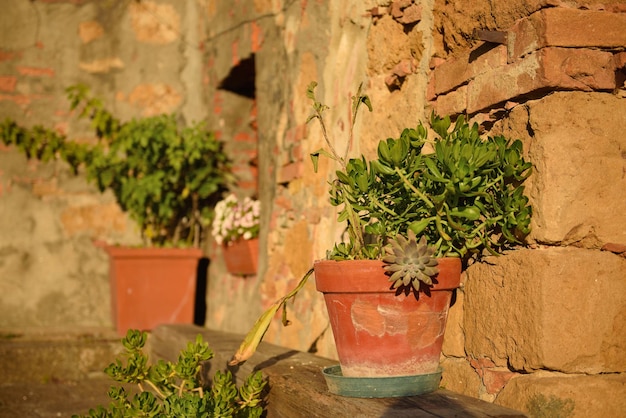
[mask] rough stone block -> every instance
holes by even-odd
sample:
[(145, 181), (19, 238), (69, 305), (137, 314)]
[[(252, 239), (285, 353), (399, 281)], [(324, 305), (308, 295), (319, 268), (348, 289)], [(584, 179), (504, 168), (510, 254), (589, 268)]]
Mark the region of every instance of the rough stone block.
[(182, 94), (174, 87), (168, 84), (162, 83), (143, 83), (134, 87), (128, 98), (129, 103), (143, 109), (144, 115), (149, 116), (173, 112), (180, 104), (183, 100)]
[(79, 67), (80, 69), (89, 73), (99, 74), (106, 73), (112, 70), (117, 70), (125, 68), (124, 62), (120, 58), (116, 57), (109, 57), (107, 58), (98, 59), (87, 62), (80, 62)]
[(87, 44), (98, 39), (102, 38), (104, 35), (104, 29), (102, 25), (98, 22), (94, 20), (88, 20), (80, 23), (78, 29), (78, 34), (83, 44)]
[(152, 1), (147, 1), (140, 3), (134, 3), (129, 6), (132, 28), (134, 32), (136, 39), (141, 42), (160, 45), (171, 43), (178, 39), (181, 25), (181, 18), (173, 6), (169, 4), (158, 4)]
[(462, 394), (475, 397), (479, 397), (484, 390), (480, 378), (476, 372), (464, 358), (446, 358), (440, 363), (443, 370), (442, 379), (440, 386), (448, 390)]
[(571, 244), (575, 243), (599, 249), (606, 242), (626, 244), (626, 213), (623, 209), (626, 201), (626, 137), (623, 133), (623, 128), (626, 124), (626, 101), (611, 94), (572, 92), (559, 92), (528, 103), (526, 108), (516, 108), (511, 115), (512, 120), (517, 118), (531, 131), (534, 138), (530, 146), (530, 156), (535, 166), (529, 187), (533, 211), (533, 236), (538, 242)]
[(557, 373), (542, 372), (523, 376), (519, 376), (511, 380), (497, 397), (494, 403), (526, 412), (531, 416), (586, 418), (622, 417), (626, 408), (626, 374), (592, 375), (568, 375)]
[(458, 357), (465, 357), (465, 339), (463, 327), (463, 304), (464, 294), (462, 289), (458, 289), (453, 300), (454, 302), (449, 310), (442, 348), (442, 353), (447, 356)]
[(467, 271), (468, 279), (465, 286), (464, 321), (467, 354), (475, 358), (489, 358), (497, 366), (526, 371), (545, 369), (575, 373), (626, 372), (626, 282), (624, 278), (626, 260), (611, 253), (569, 247), (514, 251), (500, 257), (490, 257), (486, 262), (473, 264)]

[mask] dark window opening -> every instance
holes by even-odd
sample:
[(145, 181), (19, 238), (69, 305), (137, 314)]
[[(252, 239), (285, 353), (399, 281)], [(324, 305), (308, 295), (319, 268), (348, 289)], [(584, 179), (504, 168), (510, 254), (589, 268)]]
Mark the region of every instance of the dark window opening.
[(245, 97), (251, 98), (255, 98), (255, 57), (253, 53), (249, 58), (244, 59), (237, 65), (232, 68), (227, 76), (221, 82), (218, 87), (220, 89), (226, 90)]

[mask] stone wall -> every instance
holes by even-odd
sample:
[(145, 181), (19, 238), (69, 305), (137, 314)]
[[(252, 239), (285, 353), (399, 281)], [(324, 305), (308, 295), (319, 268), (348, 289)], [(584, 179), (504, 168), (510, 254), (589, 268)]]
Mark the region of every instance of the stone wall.
[[(538, 409), (564, 414), (570, 410), (575, 416), (612, 416), (624, 408), (626, 341), (624, 315), (626, 311), (624, 250), (626, 218), (620, 209), (626, 200), (626, 182), (624, 176), (624, 151), (626, 140), (619, 127), (626, 121), (624, 55), (626, 14), (605, 10), (581, 10), (558, 7), (543, 9), (516, 21), (504, 34), (503, 43), (484, 43), (443, 61), (437, 61), (431, 75), (429, 98), (432, 107), (442, 114), (467, 113), (493, 133), (522, 138), (535, 168), (528, 192), (534, 209), (530, 249), (517, 251), (470, 266), (453, 312), (444, 350), (445, 382), (447, 388), (508, 406), (537, 413)], [(613, 402), (597, 403), (598, 391)], [(582, 29), (572, 32), (572, 25)]]
[[(217, 2), (208, 0), (117, 2), (41, 0), (13, 4), (0, 18), (0, 27), (9, 35), (0, 40), (0, 113), (30, 124), (40, 122), (80, 137), (84, 129), (68, 112), (62, 89), (75, 82), (84, 81), (124, 118), (164, 111), (180, 111), (186, 120), (205, 119), (225, 143), (235, 162), (238, 194), (258, 195), (262, 202), (261, 256), (258, 276), (234, 277), (225, 271), (220, 248), (208, 242), (206, 252), (210, 259), (206, 327), (245, 333), (261, 311), (289, 290), (343, 233), (327, 200), (327, 182), (335, 168), (325, 159), (315, 174), (308, 155), (324, 145), (318, 123), (306, 124), (312, 106), (305, 89), (311, 81), (318, 81), (317, 98), (329, 106), (326, 125), (335, 146), (343, 150), (349, 138), (350, 98), (361, 82), (375, 109), (371, 114), (363, 108), (356, 121), (351, 155), (374, 153), (379, 139), (398, 135), (404, 127), (414, 127), (434, 110), (442, 114), (467, 114), (486, 133), (521, 138), (535, 171), (526, 189), (535, 210), (528, 247), (470, 265), (451, 311), (443, 355), (444, 383), (448, 389), (530, 412), (590, 417), (619, 416), (626, 405), (626, 296), (625, 162), (626, 138), (620, 130), (626, 122), (625, 47), (626, 8), (621, 0), (596, 2), (522, 1), (402, 0), (264, 1)], [(0, 289), (11, 296), (0, 303), (0, 327), (110, 325), (106, 257), (92, 240), (133, 242), (138, 234), (108, 194), (100, 195), (61, 165), (27, 162), (15, 149), (0, 149)], [(336, 359), (336, 355), (323, 301), (311, 280), (289, 307), (291, 326), (283, 328), (278, 317), (266, 335), (267, 341)]]
[[(93, 133), (70, 112), (64, 89), (78, 83), (85, 83), (120, 119), (176, 112), (187, 122), (203, 119), (208, 112), (202, 77), (203, 56), (199, 39), (203, 24), (196, 1), (140, 2), (60, 1), (34, 1), (30, 2), (5, 2), (0, 20), (0, 118), (10, 117), (27, 126), (40, 125), (53, 128), (79, 141), (93, 141)], [(28, 161), (16, 150), (0, 146), (0, 289), (5, 296), (0, 303), (0, 327), (25, 327), (110, 326), (108, 263), (105, 253), (95, 242), (131, 244), (139, 242), (139, 235), (133, 223), (120, 209), (111, 193), (101, 194), (81, 176), (73, 176), (65, 164), (58, 162), (43, 164), (33, 160)]]

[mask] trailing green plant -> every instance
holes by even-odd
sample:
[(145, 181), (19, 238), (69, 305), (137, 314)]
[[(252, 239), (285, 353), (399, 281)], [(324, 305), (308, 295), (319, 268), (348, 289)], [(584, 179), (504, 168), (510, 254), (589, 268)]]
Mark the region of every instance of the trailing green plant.
[[(108, 393), (111, 401), (108, 407), (100, 406), (90, 410), (87, 415), (74, 415), (73, 418), (106, 418), (131, 417), (196, 418), (231, 417), (235, 418), (258, 417), (263, 413), (262, 392), (266, 384), (260, 371), (249, 375), (242, 386), (237, 389), (230, 371), (224, 373), (217, 370), (211, 382), (203, 383), (202, 364), (213, 357), (213, 352), (199, 334), (194, 342), (189, 342), (186, 348), (181, 351), (176, 363), (160, 360), (151, 366), (147, 355), (144, 350), (148, 333), (130, 329), (122, 340), (125, 352), (105, 369), (105, 373), (121, 385), (111, 387)], [(138, 389), (136, 393), (131, 393), (121, 384), (136, 384)]]
[[(308, 86), (307, 97), (313, 101), (313, 112), (307, 121), (318, 120), (327, 147), (310, 154), (316, 172), (320, 155), (336, 162), (339, 168), (330, 184), (330, 204), (339, 208), (338, 222), (346, 222), (347, 239), (335, 245), (326, 258), (334, 260), (382, 259), (391, 284), (400, 293), (414, 290), (415, 295), (433, 285), (433, 278), (438, 272), (438, 257), (458, 257), (465, 261), (486, 253), (496, 255), (522, 241), (529, 232), (532, 212), (522, 184), (531, 173), (532, 164), (523, 159), (521, 140), (511, 141), (502, 136), (480, 138), (478, 124), (469, 125), (461, 114), (453, 126), (450, 117), (430, 116), (430, 130), (420, 122), (417, 127), (404, 129), (399, 137), (382, 140), (378, 143), (377, 157), (369, 160), (364, 156), (347, 158), (353, 139), (353, 129), (360, 106), (365, 105), (372, 112), (371, 101), (359, 89), (352, 99), (350, 129), (345, 152), (340, 156), (330, 140), (323, 113), (329, 108), (315, 98), (316, 82)], [(285, 314), (286, 302), (293, 297), (312, 273), (311, 268), (293, 291), (270, 307), (257, 321), (233, 357), (231, 364), (242, 363), (253, 353), (271, 322), (271, 313), (283, 308), (283, 323), (288, 324)], [(430, 153), (425, 150), (427, 144), (433, 149)]]
[(199, 246), (205, 229), (210, 223), (214, 207), (230, 180), (229, 161), (220, 141), (201, 122), (188, 126), (181, 126), (174, 114), (149, 117), (122, 122), (105, 108), (101, 100), (92, 96), (88, 88), (81, 84), (66, 89), (71, 109), (77, 110), (79, 118), (88, 119), (98, 140), (94, 143), (76, 142), (52, 130), (38, 125), (31, 128), (21, 126), (11, 119), (0, 124), (0, 137), (6, 145), (14, 145), (28, 157), (46, 162), (58, 158), (65, 160), (76, 173), (83, 169), (88, 180), (94, 183), (100, 191), (111, 189), (120, 205), (138, 224), (146, 245), (169, 246)]

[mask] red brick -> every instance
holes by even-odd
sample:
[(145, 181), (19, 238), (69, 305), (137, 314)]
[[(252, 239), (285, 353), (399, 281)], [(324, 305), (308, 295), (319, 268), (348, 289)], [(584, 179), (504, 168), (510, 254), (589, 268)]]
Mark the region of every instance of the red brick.
[(16, 83), (17, 85), (17, 77), (13, 76), (0, 76), (0, 91), (12, 92), (15, 91)]
[(251, 192), (255, 193), (258, 191), (257, 182), (255, 181), (239, 181), (237, 184), (237, 188), (243, 190), (251, 191)]
[(548, 8), (535, 13), (528, 17), (517, 22), (510, 32), (511, 41), (510, 59), (514, 60), (538, 49), (555, 46), (562, 47), (588, 47), (611, 48), (623, 48), (626, 44), (626, 14), (603, 11), (595, 11), (564, 8)]
[(590, 91), (597, 90), (611, 90), (615, 88), (615, 83), (613, 55), (609, 52), (587, 49), (555, 48), (544, 48), (529, 55), (523, 59), (508, 65), (480, 75), (469, 83), (467, 95), (467, 112), (472, 113), (489, 108), (502, 102), (542, 89), (560, 89)]
[(294, 144), (291, 148), (289, 153), (291, 161), (301, 161), (303, 158), (303, 148), (301, 144)]
[(483, 370), (483, 383), (488, 394), (496, 394), (500, 392), (504, 387), (509, 380), (518, 374), (502, 368), (498, 369), (493, 369), (489, 368)]
[(11, 101), (17, 104), (22, 106), (27, 105), (31, 102), (32, 96), (24, 95), (14, 95), (0, 94), (0, 102), (3, 101)]
[(235, 134), (233, 138), (233, 141), (240, 143), (256, 143), (256, 138), (252, 135), (248, 133), (241, 132), (236, 134)]
[(264, 40), (262, 31), (260, 26), (255, 22), (251, 22), (251, 47), (253, 54), (259, 51)]
[(32, 67), (21, 66), (16, 69), (21, 75), (38, 77), (45, 76), (49, 77), (53, 77), (55, 74), (54, 70), (50, 68)]
[(436, 114), (443, 116), (444, 115), (451, 115), (464, 113), (467, 107), (467, 86), (463, 85), (457, 89), (446, 94), (438, 96), (437, 98), (431, 105)]
[(478, 371), (479, 369), (481, 370), (487, 368), (492, 368), (496, 366), (494, 362), (490, 359), (485, 357), (480, 357), (482, 358), (470, 358), (470, 365), (475, 369)]
[(238, 151), (238, 155), (243, 155), (246, 157), (241, 159), (244, 161), (249, 162), (251, 162), (256, 161), (258, 156), (258, 151), (257, 147), (253, 147), (255, 148), (247, 149), (239, 149)]
[(402, 24), (412, 24), (418, 22), (422, 19), (422, 9), (421, 5), (416, 4), (412, 4), (403, 10), (401, 16), (396, 18), (397, 21)]
[(48, 3), (52, 4), (59, 3), (65, 3), (79, 5), (83, 4), (87, 1), (85, 0), (38, 0), (42, 3)]
[(21, 53), (2, 51), (0, 49), (0, 62), (6, 61), (10, 61), (16, 59), (20, 59), (22, 55)]
[(223, 109), (223, 102), (224, 100), (222, 94), (221, 94), (217, 91), (214, 95), (213, 102), (213, 111), (216, 115), (220, 115), (222, 113)]
[(232, 54), (232, 64), (233, 66), (237, 66), (240, 62), (239, 51), (239, 46), (238, 41), (234, 40), (231, 46)]
[(277, 183), (281, 184), (289, 182), (298, 178), (302, 177), (303, 169), (302, 162), (294, 162), (285, 165), (279, 168), (277, 175)]
[(618, 69), (626, 69), (626, 52), (620, 52), (614, 55), (615, 68)]
[(624, 244), (612, 243), (607, 243), (603, 245), (601, 249), (604, 251), (608, 251), (613, 253), (618, 254), (626, 253), (626, 245)]
[(438, 95), (452, 90), (457, 87), (466, 83), (477, 76), (493, 69), (507, 64), (507, 50), (505, 45), (499, 45), (481, 54), (481, 49), (477, 48), (458, 57), (453, 58), (436, 67), (433, 71), (432, 80), (434, 94)]
[(278, 195), (274, 200), (274, 205), (279, 208), (281, 208), (281, 210), (274, 211), (274, 213), (278, 213), (285, 212), (293, 210), (293, 201), (284, 196), (283, 196)]

